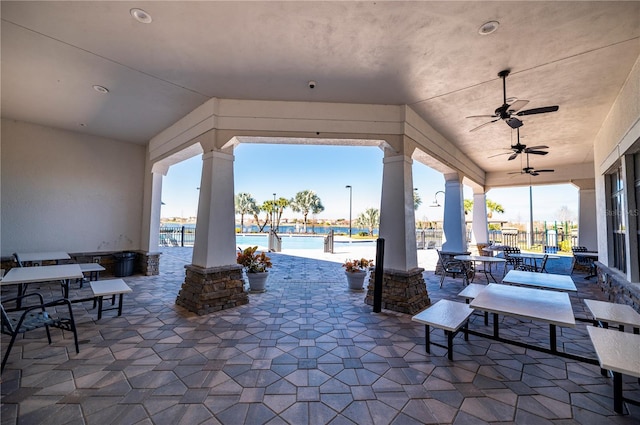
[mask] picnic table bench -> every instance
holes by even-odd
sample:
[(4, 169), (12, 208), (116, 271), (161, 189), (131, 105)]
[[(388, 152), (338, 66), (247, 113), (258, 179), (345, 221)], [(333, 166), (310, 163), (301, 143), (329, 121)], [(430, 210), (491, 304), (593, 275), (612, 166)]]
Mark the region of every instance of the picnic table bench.
[[(475, 311), (467, 304), (444, 299), (439, 301), (412, 317), (412, 320), (424, 324), (425, 328), (426, 352), (430, 354), (430, 345), (432, 344), (447, 349), (448, 358), (452, 361), (453, 347), (453, 339), (460, 329), (464, 328), (464, 339), (468, 340), (467, 328), (469, 316)], [(447, 339), (447, 346), (430, 341), (430, 327), (432, 326), (436, 328), (443, 329)]]

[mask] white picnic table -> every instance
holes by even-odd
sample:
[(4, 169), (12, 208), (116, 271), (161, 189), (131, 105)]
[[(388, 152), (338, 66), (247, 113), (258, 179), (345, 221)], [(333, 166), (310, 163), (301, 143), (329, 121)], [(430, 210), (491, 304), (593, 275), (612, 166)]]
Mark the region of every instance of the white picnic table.
[[(0, 282), (1, 286), (10, 285), (18, 285), (18, 296), (23, 295), (24, 284), (51, 281), (61, 281), (63, 286), (64, 298), (68, 298), (69, 290), (69, 283), (71, 279), (76, 279), (83, 278), (82, 270), (78, 264), (67, 264), (63, 265), (57, 265), (34, 267), (14, 267), (6, 273)], [(17, 303), (19, 308), (21, 303)]]
[(640, 403), (636, 400), (625, 399), (623, 395), (622, 374), (636, 377), (640, 377), (640, 335), (597, 327), (589, 326), (587, 328), (588, 333), (596, 352), (600, 366), (603, 369), (612, 371), (613, 375), (614, 409), (617, 413), (623, 413), (623, 402), (626, 401), (636, 405)]
[(606, 328), (611, 323), (619, 326), (619, 330), (624, 331), (624, 326), (629, 326), (633, 328), (633, 333), (640, 334), (640, 314), (628, 305), (588, 299), (584, 299), (585, 304), (596, 322), (600, 322)]
[(503, 279), (503, 283), (521, 285), (541, 289), (549, 289), (572, 292), (576, 292), (577, 290), (575, 284), (570, 276), (557, 274), (532, 272), (517, 270), (510, 270)]
[[(502, 340), (499, 335), (499, 324), (498, 315), (502, 315), (544, 322), (549, 324), (550, 334), (549, 339), (550, 353), (568, 355), (557, 351), (556, 334), (556, 326), (575, 327), (575, 319), (568, 293), (523, 287), (491, 283), (483, 290), (479, 292), (470, 304), (472, 308), (488, 312), (493, 314), (493, 339)], [(535, 348), (527, 344), (520, 343), (519, 345)], [(516, 343), (513, 341), (505, 340), (505, 342)]]

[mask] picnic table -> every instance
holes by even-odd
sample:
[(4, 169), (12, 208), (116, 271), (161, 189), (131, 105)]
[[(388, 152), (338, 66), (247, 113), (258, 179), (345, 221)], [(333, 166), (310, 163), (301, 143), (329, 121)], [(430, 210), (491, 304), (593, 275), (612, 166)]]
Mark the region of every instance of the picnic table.
[(570, 276), (566, 275), (543, 273), (532, 272), (517, 270), (510, 270), (503, 279), (503, 283), (513, 284), (531, 287), (539, 289), (547, 289), (558, 290), (568, 292), (578, 292), (575, 284)]

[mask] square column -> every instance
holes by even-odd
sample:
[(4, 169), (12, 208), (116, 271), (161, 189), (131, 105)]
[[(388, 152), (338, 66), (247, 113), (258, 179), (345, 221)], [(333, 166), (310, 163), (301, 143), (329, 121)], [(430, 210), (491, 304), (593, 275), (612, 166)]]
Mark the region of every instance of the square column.
[(441, 250), (449, 252), (467, 252), (467, 247), (463, 197), (463, 187), (459, 174), (445, 174), (445, 194), (443, 224), (445, 241)]
[[(479, 246), (485, 246), (489, 243), (488, 226), (488, 219), (486, 203), (486, 193), (474, 193), (473, 201), (472, 220), (472, 241)], [(481, 251), (479, 254), (482, 255)]]
[[(415, 314), (430, 305), (430, 301), (422, 273), (424, 269), (417, 267), (417, 251), (415, 225), (415, 210), (413, 196), (412, 159), (404, 155), (384, 157), (381, 209), (380, 214), (380, 236), (385, 239), (385, 251), (382, 290), (382, 304), (383, 308), (404, 313)], [(373, 277), (371, 277), (365, 301), (366, 304), (372, 305), (374, 288)]]
[(203, 161), (195, 239), (193, 257), (193, 264), (205, 268), (225, 266), (236, 264), (234, 195), (233, 164), (234, 156), (217, 151), (205, 152), (202, 157)]
[(388, 157), (383, 158), (383, 175), (380, 218), (380, 236), (385, 239), (385, 269), (389, 268), (402, 271), (408, 271), (417, 267), (417, 250), (415, 230), (415, 211), (413, 197), (412, 158), (402, 155), (398, 156)]

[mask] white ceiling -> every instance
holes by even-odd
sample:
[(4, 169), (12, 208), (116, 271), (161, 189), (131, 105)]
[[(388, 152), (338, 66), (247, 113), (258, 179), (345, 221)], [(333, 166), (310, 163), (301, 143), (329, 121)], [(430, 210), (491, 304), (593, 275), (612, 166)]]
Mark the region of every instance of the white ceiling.
[[(559, 104), (559, 112), (523, 117), (522, 143), (549, 146), (549, 155), (530, 158), (537, 169), (593, 162), (593, 140), (640, 52), (640, 1), (564, 2), (380, 2), (92, 2), (2, 2), (1, 76), (2, 116), (142, 144), (211, 97), (228, 98), (390, 104), (407, 104), (486, 171), (514, 171), (521, 167), (519, 160), (507, 161), (507, 155), (490, 158), (511, 145), (512, 131), (502, 120), (474, 132), (468, 131), (486, 121), (469, 115), (490, 114), (502, 104), (502, 83), (496, 73), (508, 67), (507, 96), (530, 100), (525, 109)], [(128, 12), (133, 7), (143, 8), (154, 18), (151, 24), (137, 23)], [(492, 20), (501, 22), (496, 33), (482, 37), (477, 32), (482, 23)], [(91, 88), (98, 83), (111, 91), (102, 95)], [(318, 82), (314, 91), (307, 88), (309, 79)]]

